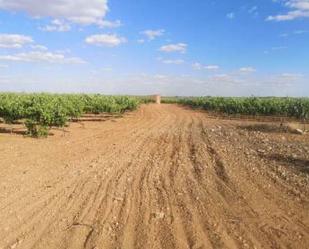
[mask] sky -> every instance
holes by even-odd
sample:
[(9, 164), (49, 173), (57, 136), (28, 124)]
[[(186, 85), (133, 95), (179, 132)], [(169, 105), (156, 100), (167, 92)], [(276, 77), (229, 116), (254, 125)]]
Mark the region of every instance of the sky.
[(203, 0), (22, 0), (0, 0), (0, 91), (33, 92), (95, 93), (141, 95), (155, 94), (185, 96), (309, 96), (309, 0), (223, 0), (217, 1)]

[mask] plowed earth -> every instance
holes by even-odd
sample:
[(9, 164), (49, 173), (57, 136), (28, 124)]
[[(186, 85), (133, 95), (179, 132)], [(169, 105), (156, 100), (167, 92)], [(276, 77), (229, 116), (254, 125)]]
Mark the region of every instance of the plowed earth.
[(174, 105), (147, 105), (132, 113), (127, 114), (122, 118), (99, 122), (72, 123), (65, 133), (58, 131), (47, 139), (24, 138), (20, 135), (0, 134), (0, 248), (23, 249), (33, 248), (47, 249), (82, 248), (93, 249), (124, 248), (193, 248), (309, 248), (309, 135), (298, 135), (280, 131), (277, 124), (243, 121), (212, 119), (206, 113), (190, 110)]

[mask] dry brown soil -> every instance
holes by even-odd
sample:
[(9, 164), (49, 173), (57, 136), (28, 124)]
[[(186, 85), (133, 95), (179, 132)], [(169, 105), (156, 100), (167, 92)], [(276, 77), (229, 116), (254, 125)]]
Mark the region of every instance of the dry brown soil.
[(127, 114), (122, 118), (99, 122), (72, 123), (65, 133), (58, 131), (47, 139), (26, 138), (21, 135), (0, 133), (0, 248), (19, 249), (38, 248), (42, 249), (83, 248), (91, 249), (126, 248), (184, 248), (188, 249), (209, 248), (309, 248), (309, 135), (298, 135), (285, 132), (275, 123), (259, 123), (250, 121), (213, 119), (205, 113), (173, 105), (145, 105), (135, 112)]

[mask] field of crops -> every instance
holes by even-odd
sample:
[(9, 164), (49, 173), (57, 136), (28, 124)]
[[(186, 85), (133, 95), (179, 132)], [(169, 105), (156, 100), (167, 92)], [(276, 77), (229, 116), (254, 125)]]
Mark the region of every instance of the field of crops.
[(35, 136), (46, 136), (50, 127), (64, 127), (70, 118), (77, 118), (86, 113), (98, 114), (103, 113), (121, 113), (127, 110), (135, 110), (142, 101), (142, 100), (133, 97), (119, 96), (88, 95), (82, 94), (47, 94), (43, 93), (39, 94), (30, 94), (0, 93), (0, 117), (5, 123), (10, 124), (21, 121), (22, 120), (26, 126), (28, 135)]
[(162, 103), (176, 103), (190, 106), (194, 108), (199, 108), (207, 110), (221, 113), (225, 113), (231, 115), (238, 114), (259, 116), (257, 115), (268, 116), (278, 116), (289, 117), (304, 120), (309, 120), (309, 98), (286, 98), (266, 97), (262, 98), (252, 97), (243, 98), (231, 97), (195, 97), (189, 98), (175, 97), (170, 98), (163, 98)]
[[(83, 94), (48, 94), (44, 93), (36, 94), (0, 93), (0, 119), (7, 124), (13, 124), (17, 122), (23, 122), (27, 130), (27, 134), (31, 136), (46, 136), (51, 127), (64, 127), (70, 119), (80, 117), (84, 114), (117, 113), (122, 113), (128, 110), (134, 110), (142, 103), (147, 103), (153, 101), (151, 97), (108, 96), (96, 94), (91, 95)], [(309, 120), (309, 98), (281, 98), (267, 97), (263, 98), (251, 97), (246, 98), (220, 97), (166, 97), (162, 99), (162, 103), (176, 103), (186, 105), (195, 108), (200, 108), (210, 111), (232, 115), (238, 114), (245, 115), (279, 116), (288, 117), (304, 120)]]

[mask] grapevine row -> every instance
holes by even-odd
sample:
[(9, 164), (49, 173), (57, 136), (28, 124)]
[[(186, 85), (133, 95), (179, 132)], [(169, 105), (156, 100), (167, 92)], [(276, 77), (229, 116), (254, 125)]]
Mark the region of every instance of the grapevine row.
[(199, 97), (186, 98), (178, 97), (174, 97), (170, 98), (164, 98), (162, 102), (169, 103), (177, 103), (186, 105), (190, 106), (194, 108), (201, 108), (205, 110), (228, 114), (231, 115), (238, 114), (259, 116), (257, 115), (266, 116), (281, 116), (294, 118), (304, 120), (309, 120), (309, 98), (293, 98), (285, 97), (287, 98), (269, 97)]
[(123, 96), (107, 96), (96, 94), (97, 95), (75, 94), (44, 94), (46, 93), (37, 94), (0, 93), (0, 118), (6, 123), (11, 124), (23, 120), (26, 126), (28, 134), (32, 136), (46, 136), (50, 127), (61, 127), (65, 126), (69, 119), (79, 117), (86, 113), (98, 114), (103, 113), (121, 113), (129, 110), (133, 110), (137, 108), (140, 102), (140, 100), (136, 98)]

